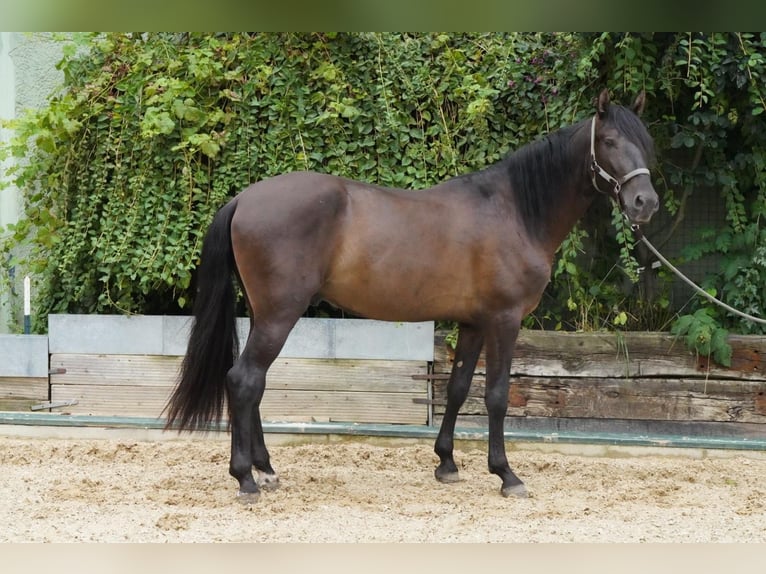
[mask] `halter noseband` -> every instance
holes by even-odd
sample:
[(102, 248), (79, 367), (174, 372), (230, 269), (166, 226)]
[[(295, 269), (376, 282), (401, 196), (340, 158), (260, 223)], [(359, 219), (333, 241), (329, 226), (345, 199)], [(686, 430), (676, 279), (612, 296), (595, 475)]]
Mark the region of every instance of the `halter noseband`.
[(629, 172), (618, 179), (614, 177), (603, 169), (597, 162), (595, 154), (595, 131), (596, 117), (594, 114), (591, 124), (590, 151), (590, 166), (592, 182), (596, 190), (601, 193), (606, 193), (598, 187), (596, 180), (597, 174), (607, 181), (612, 184), (612, 197), (622, 206), (620, 193), (622, 186), (630, 179), (638, 175), (645, 175), (650, 176), (650, 171), (646, 168), (638, 168)]

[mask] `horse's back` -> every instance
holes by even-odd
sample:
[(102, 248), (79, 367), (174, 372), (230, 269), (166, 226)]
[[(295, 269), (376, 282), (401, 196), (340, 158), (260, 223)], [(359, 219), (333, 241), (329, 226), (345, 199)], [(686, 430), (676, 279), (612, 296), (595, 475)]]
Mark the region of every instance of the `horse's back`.
[(237, 196), (239, 221), (246, 220), (251, 223), (262, 221), (273, 221), (281, 216), (291, 216), (303, 210), (311, 211), (319, 209), (319, 215), (342, 199), (343, 179), (336, 176), (306, 171), (286, 173), (256, 182), (245, 189)]
[[(493, 200), (467, 188), (466, 181), (452, 180), (427, 190), (413, 191), (385, 188), (335, 176), (311, 172), (293, 172), (255, 183), (240, 194), (232, 225), (232, 239), (237, 265), (251, 300), (271, 296), (270, 304), (283, 306), (285, 297), (297, 298), (301, 305), (311, 300), (324, 299), (355, 314), (377, 319), (411, 321), (430, 319), (470, 320), (486, 306), (496, 306), (495, 299), (527, 295), (524, 285), (539, 274), (547, 281), (547, 265), (521, 236), (501, 231), (508, 218)], [(511, 255), (514, 262), (510, 268), (502, 262)]]

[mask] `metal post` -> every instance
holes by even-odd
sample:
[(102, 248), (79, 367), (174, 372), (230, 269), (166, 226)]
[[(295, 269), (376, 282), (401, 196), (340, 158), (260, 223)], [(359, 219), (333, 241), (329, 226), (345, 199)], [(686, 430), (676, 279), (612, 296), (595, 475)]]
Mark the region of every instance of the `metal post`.
[(24, 279), (24, 334), (31, 334), (31, 284), (30, 277), (26, 276)]

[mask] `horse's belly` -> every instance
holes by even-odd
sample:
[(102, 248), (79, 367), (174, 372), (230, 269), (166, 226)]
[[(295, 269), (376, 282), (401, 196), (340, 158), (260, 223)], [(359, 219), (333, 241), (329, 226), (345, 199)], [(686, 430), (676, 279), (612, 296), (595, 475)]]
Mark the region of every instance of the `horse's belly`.
[(346, 280), (329, 281), (322, 290), (321, 297), (336, 306), (360, 316), (372, 319), (410, 322), (440, 319), (464, 320), (469, 314), (470, 308), (475, 305), (468, 293), (457, 291), (448, 287), (439, 288), (438, 284), (426, 285), (402, 274), (398, 279), (389, 274), (386, 278), (380, 277), (378, 281), (357, 275)]

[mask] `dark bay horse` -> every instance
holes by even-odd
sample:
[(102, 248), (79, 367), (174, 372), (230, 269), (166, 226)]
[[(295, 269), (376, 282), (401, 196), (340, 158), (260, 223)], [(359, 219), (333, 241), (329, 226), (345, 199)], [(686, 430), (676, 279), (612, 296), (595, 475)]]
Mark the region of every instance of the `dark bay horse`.
[[(486, 348), (487, 371), (485, 400), (489, 424), (488, 469), (502, 479), (502, 495), (526, 496), (526, 488), (507, 463), (504, 441), (504, 420), (507, 410), (511, 361), (522, 318), (536, 307), (549, 280), (555, 251), (600, 191), (616, 200), (631, 223), (646, 224), (659, 206), (647, 169), (653, 159), (653, 142), (639, 116), (646, 100), (642, 91), (630, 108), (610, 103), (606, 90), (597, 98), (594, 116), (528, 144), (484, 170), (450, 179), (429, 189), (415, 192), (381, 187), (311, 171), (284, 174), (252, 184), (218, 211), (203, 241), (192, 330), (179, 382), (167, 406), (167, 428), (200, 429), (222, 417), (224, 396), (228, 399), (231, 440), (230, 474), (239, 481), (239, 494), (248, 502), (256, 499), (261, 489), (279, 484), (265, 445), (259, 408), (268, 370), (282, 348), (291, 329), (311, 304), (323, 300), (363, 317), (394, 321), (452, 320), (460, 325), (453, 369), (448, 384), (448, 403), (434, 449), (440, 460), (435, 479), (446, 483), (458, 481), (458, 469), (453, 458), (453, 437), (457, 414), (467, 395), (480, 350)], [(235, 274), (247, 299), (251, 326), (243, 352), (238, 357), (235, 329)]]

